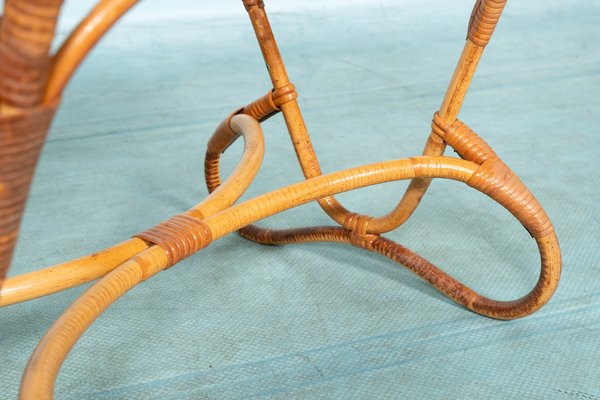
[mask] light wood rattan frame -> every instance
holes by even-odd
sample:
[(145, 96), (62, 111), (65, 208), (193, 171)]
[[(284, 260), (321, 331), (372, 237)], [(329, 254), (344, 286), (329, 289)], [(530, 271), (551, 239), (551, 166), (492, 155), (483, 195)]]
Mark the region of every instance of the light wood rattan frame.
[[(34, 169), (48, 129), (65, 86), (80, 63), (104, 34), (137, 0), (101, 0), (54, 55), (49, 52), (62, 0), (6, 0), (0, 32), (0, 307), (43, 296), (101, 278), (72, 304), (44, 336), (32, 356), (23, 377), (20, 399), (51, 399), (57, 374), (68, 352), (94, 320), (110, 305), (134, 286), (204, 248), (214, 241), (236, 231), (247, 239), (264, 244), (280, 244), (321, 241), (346, 243), (381, 254), (407, 267), (451, 299), (473, 311), (492, 318), (511, 319), (529, 315), (547, 303), (557, 287), (561, 269), (560, 249), (551, 222), (538, 202), (521, 181), (494, 152), (488, 144), (457, 118), (464, 98), (479, 61), (504, 8), (506, 0), (477, 0), (470, 19), (466, 42), (440, 109), (434, 114), (432, 128), (421, 156), (366, 165), (326, 175), (322, 174), (297, 101), (297, 93), (288, 76), (261, 0), (243, 0), (274, 86), (265, 96), (235, 111), (224, 120), (209, 140), (205, 158), (205, 176), (210, 195), (191, 209), (106, 250), (28, 274), (4, 279), (9, 266)], [(482, 296), (418, 255), (381, 235), (402, 225), (417, 207), (433, 178), (451, 179), (462, 182), (494, 199), (518, 219), (537, 243), (541, 258), (541, 270), (537, 284), (528, 295), (513, 301), (496, 301)], [(262, 162), (264, 146), (260, 123), (280, 112), (283, 116), (299, 162), (306, 180), (240, 203), (235, 204), (252, 182)], [(349, 211), (334, 198), (335, 194), (363, 187), (403, 179), (411, 179), (406, 193), (392, 211), (380, 218)], [(279, 230), (263, 229), (251, 223), (310, 201), (316, 201), (339, 226)], [(223, 183), (219, 173), (220, 156), (240, 135), (244, 141), (244, 151), (238, 166)], [(442, 156), (447, 145), (460, 155), (461, 159)]]

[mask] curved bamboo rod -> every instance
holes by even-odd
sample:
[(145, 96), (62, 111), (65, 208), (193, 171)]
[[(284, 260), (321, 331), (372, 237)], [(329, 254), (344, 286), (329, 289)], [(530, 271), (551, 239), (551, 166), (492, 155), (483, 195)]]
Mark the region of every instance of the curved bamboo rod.
[(101, 0), (88, 15), (71, 34), (61, 47), (53, 59), (50, 74), (44, 96), (44, 102), (50, 101), (60, 96), (66, 85), (76, 69), (91, 50), (110, 28), (130, 9), (137, 4), (139, 0)]
[[(444, 123), (448, 125), (454, 123), (458, 116), (463, 102), (484, 50), (488, 43), (499, 21), (507, 0), (476, 0), (469, 23), (467, 38), (462, 52), (449, 86), (445, 95), (438, 113)], [(413, 179), (400, 201), (392, 211), (384, 216), (376, 218), (368, 217), (365, 222), (367, 225), (366, 230), (371, 233), (382, 233), (391, 231), (406, 222), (418, 206), (421, 200), (431, 183), (431, 179)], [(434, 156), (443, 155), (446, 145), (431, 131), (422, 154), (428, 156)]]
[[(6, 279), (0, 288), (0, 307), (9, 305), (55, 293), (96, 279), (106, 274), (141, 251), (147, 248), (149, 244), (138, 238), (134, 238), (99, 252), (41, 270)], [(236, 201), (246, 190), (258, 172), (264, 156), (264, 141), (260, 125), (251, 117), (244, 115), (230, 115), (215, 131), (212, 138), (221, 138), (224, 131), (229, 137), (236, 138), (240, 136), (244, 138), (244, 149), (240, 160), (237, 166), (221, 187), (193, 208), (186, 213), (197, 218), (202, 218), (228, 207)]]
[[(473, 185), (470, 181), (482, 167), (472, 162), (446, 157), (415, 157), (415, 158), (372, 164), (313, 178), (263, 195), (231, 207), (205, 218), (202, 222), (212, 240), (216, 240), (248, 224), (280, 212), (323, 197), (371, 185), (404, 179), (423, 177), (452, 179)], [(48, 331), (34, 352), (23, 377), (20, 396), (22, 400), (44, 400), (53, 398), (53, 388), (59, 369), (71, 348), (96, 318), (111, 304), (132, 287), (163, 269), (168, 267), (170, 263), (166, 250), (158, 246), (152, 246), (113, 271), (85, 292)], [(537, 238), (542, 260), (542, 272), (534, 290), (524, 298), (511, 302), (497, 302), (481, 296), (435, 267), (410, 253), (403, 252), (395, 244), (373, 235), (364, 235), (352, 243), (372, 249), (400, 262), (406, 262), (411, 269), (454, 300), (479, 313), (496, 318), (513, 318), (531, 313), (547, 302), (556, 287), (560, 273), (560, 257), (555, 236), (553, 232), (541, 238)], [(525, 226), (529, 225), (528, 216), (514, 214)], [(483, 183), (478, 190), (488, 193)]]

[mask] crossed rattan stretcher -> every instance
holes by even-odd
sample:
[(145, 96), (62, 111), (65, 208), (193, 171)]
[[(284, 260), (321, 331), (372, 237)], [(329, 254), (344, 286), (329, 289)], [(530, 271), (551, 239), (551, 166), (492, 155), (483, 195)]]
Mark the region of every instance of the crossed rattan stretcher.
[[(242, 0), (248, 12), (274, 87), (265, 96), (235, 111), (222, 122), (209, 140), (205, 158), (205, 176), (210, 195), (191, 209), (104, 251), (25, 275), (4, 279), (17, 237), (19, 224), (36, 162), (64, 87), (81, 61), (103, 35), (137, 0), (102, 0), (66, 41), (56, 55), (51, 56), (49, 51), (62, 0), (6, 0), (0, 34), (0, 307), (57, 292), (97, 278), (103, 277), (73, 303), (44, 336), (31, 358), (23, 377), (20, 395), (21, 399), (51, 399), (57, 374), (68, 352), (93, 321), (109, 306), (132, 287), (204, 248), (214, 241), (236, 231), (247, 239), (264, 244), (280, 244), (321, 241), (346, 243), (381, 254), (407, 267), (451, 299), (477, 313), (499, 319), (519, 318), (536, 311), (550, 299), (558, 284), (561, 267), (560, 250), (552, 225), (539, 203), (520, 180), (481, 138), (457, 117), (472, 77), (505, 5), (506, 0), (477, 0), (472, 13), (465, 46), (440, 109), (434, 114), (432, 128), (422, 156), (366, 165), (326, 175), (322, 174), (297, 102), (297, 94), (288, 77), (261, 0)], [(528, 295), (513, 301), (496, 301), (480, 295), (420, 256), (381, 235), (402, 225), (415, 210), (433, 178), (444, 178), (463, 182), (497, 201), (515, 216), (537, 242), (541, 258), (541, 270), (537, 284)], [(263, 161), (264, 145), (260, 123), (281, 111), (289, 133), (306, 180), (234, 205), (251, 183)], [(350, 212), (334, 198), (335, 194), (371, 185), (403, 179), (411, 180), (405, 195), (390, 213), (380, 218)], [(251, 223), (310, 201), (316, 201), (339, 226), (280, 230), (263, 229)], [(244, 141), (244, 151), (238, 166), (225, 181), (221, 182), (219, 163), (221, 155), (240, 135)], [(442, 156), (447, 145), (460, 155), (461, 159)]]

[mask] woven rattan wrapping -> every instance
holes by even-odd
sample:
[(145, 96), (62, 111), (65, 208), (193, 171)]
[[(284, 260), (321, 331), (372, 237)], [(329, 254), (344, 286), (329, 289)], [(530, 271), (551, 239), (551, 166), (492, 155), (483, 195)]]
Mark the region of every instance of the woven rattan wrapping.
[(477, 0), (472, 13), (469, 26), (468, 35), (468, 39), (475, 44), (481, 46), (486, 46), (488, 43), (496, 27), (496, 24), (506, 4), (506, 0)]
[(3, 278), (9, 266), (18, 233), (19, 226), (36, 164), (55, 110), (55, 106), (47, 106), (35, 108), (25, 112), (7, 116), (0, 116), (0, 218), (3, 222), (0, 226), (0, 280)]
[(198, 219), (184, 215), (177, 215), (155, 227), (149, 229), (135, 236), (159, 246), (166, 252), (169, 262), (169, 267), (184, 259), (210, 244), (212, 237), (211, 231), (207, 225)]

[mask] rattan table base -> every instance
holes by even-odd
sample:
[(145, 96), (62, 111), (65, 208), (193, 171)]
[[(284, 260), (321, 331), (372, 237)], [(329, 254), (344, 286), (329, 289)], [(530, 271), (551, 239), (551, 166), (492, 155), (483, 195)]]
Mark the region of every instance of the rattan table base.
[[(29, 274), (6, 278), (32, 176), (48, 129), (64, 88), (82, 60), (105, 33), (138, 0), (102, 0), (65, 42), (55, 56), (49, 53), (62, 0), (6, 0), (0, 33), (0, 307), (54, 293), (96, 279), (101, 278), (72, 304), (46, 334), (31, 357), (23, 378), (20, 395), (21, 399), (51, 399), (58, 371), (70, 349), (98, 316), (123, 294), (138, 284), (208, 246), (214, 241), (236, 231), (247, 240), (269, 245), (307, 242), (340, 242), (381, 254), (409, 269), (454, 301), (475, 312), (492, 318), (511, 319), (529, 315), (547, 303), (557, 287), (561, 269), (561, 256), (553, 226), (535, 197), (486, 142), (457, 117), (480, 58), (493, 33), (505, 5), (506, 0), (477, 0), (470, 19), (466, 43), (440, 109), (433, 114), (432, 128), (421, 156), (377, 163), (323, 175), (297, 102), (298, 95), (288, 76), (261, 0), (243, 0), (259, 43), (273, 86), (263, 97), (231, 113), (217, 128), (208, 143), (205, 158), (205, 178), (210, 195), (191, 209), (106, 250)], [(537, 243), (541, 259), (541, 270), (537, 284), (525, 297), (512, 301), (495, 301), (477, 293), (422, 257), (382, 235), (401, 226), (412, 215), (434, 177), (460, 181), (492, 198), (513, 214)], [(236, 204), (256, 176), (264, 155), (264, 144), (260, 122), (282, 113), (306, 180)], [(392, 211), (380, 218), (349, 211), (333, 195), (371, 185), (405, 179), (411, 180), (407, 191)], [(337, 225), (285, 230), (265, 229), (253, 224), (263, 218), (315, 200)], [(244, 140), (244, 152), (236, 169), (223, 182), (219, 170), (220, 157), (239, 136)], [(452, 147), (461, 158), (443, 156), (446, 146)]]

